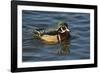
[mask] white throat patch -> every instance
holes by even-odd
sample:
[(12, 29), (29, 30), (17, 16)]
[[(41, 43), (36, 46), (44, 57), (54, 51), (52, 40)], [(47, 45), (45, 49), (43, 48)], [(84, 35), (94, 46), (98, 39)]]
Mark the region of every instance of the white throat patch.
[(67, 31), (69, 32), (70, 31), (66, 26), (66, 29), (64, 31), (61, 27), (61, 33), (63, 33)]

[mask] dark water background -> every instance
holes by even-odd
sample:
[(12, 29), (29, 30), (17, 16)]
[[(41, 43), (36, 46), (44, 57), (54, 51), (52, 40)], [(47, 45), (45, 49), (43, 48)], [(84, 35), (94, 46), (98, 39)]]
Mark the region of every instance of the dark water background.
[[(80, 13), (64, 12), (52, 12), (36, 11), (23, 10), (22, 13), (22, 58), (23, 62), (29, 62), (42, 61), (46, 61), (63, 60), (74, 60), (85, 59), (89, 59), (90, 57), (90, 14), (86, 13)], [(56, 52), (59, 48), (60, 47), (57, 43), (57, 45), (47, 45), (43, 44), (40, 40), (36, 39), (32, 39), (34, 38), (32, 36), (34, 35), (33, 31), (38, 28), (41, 28), (47, 31), (51, 29), (55, 29), (57, 27), (57, 23), (60, 21), (64, 21), (68, 23), (69, 25), (69, 27), (71, 31), (71, 37), (70, 54), (68, 55), (59, 55), (53, 52)]]

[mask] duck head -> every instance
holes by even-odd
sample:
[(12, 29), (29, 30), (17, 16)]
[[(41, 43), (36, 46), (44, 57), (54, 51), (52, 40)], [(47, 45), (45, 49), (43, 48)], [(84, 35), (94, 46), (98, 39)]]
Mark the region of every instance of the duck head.
[(61, 23), (58, 29), (58, 33), (61, 33), (70, 32), (69, 27), (68, 29), (68, 24), (66, 23)]

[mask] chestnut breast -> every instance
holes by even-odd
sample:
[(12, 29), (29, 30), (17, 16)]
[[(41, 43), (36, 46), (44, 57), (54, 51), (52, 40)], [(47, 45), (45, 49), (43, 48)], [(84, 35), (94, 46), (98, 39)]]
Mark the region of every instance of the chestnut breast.
[(64, 41), (67, 40), (65, 41), (69, 40), (70, 36), (70, 33), (67, 31), (63, 32), (65, 33), (58, 33), (60, 36), (61, 41)]

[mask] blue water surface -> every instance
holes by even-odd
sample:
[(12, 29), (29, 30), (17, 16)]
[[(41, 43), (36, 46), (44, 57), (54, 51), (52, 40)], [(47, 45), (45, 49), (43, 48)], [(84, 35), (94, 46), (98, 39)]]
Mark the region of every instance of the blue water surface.
[[(53, 12), (41, 11), (37, 11), (23, 10), (22, 13), (22, 61), (24, 62), (28, 62), (45, 61), (50, 61), (67, 60), (77, 60), (86, 59), (90, 59), (90, 14), (88, 13), (82, 13), (66, 12)], [(66, 55), (59, 55), (55, 53), (59, 48), (59, 47), (58, 43), (57, 45), (47, 45), (43, 44), (40, 40), (36, 39), (32, 39), (34, 38), (32, 36), (34, 35), (33, 31), (38, 28), (41, 28), (47, 31), (52, 28), (53, 29), (55, 29), (57, 27), (57, 23), (60, 21), (64, 21), (69, 24), (69, 27), (71, 31), (70, 34), (71, 32), (71, 37), (70, 50), (70, 54)]]

